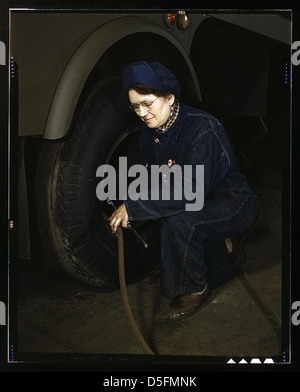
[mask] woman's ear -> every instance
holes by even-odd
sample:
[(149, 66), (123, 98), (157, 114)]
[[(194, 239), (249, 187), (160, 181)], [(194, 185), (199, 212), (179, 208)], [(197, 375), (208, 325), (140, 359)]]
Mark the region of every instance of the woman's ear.
[(168, 102), (170, 106), (174, 104), (175, 100), (175, 96), (172, 94), (170, 94), (168, 98)]

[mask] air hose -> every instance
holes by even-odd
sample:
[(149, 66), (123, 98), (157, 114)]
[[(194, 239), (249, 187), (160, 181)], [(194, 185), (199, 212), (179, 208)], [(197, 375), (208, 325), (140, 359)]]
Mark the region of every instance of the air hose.
[[(118, 258), (119, 278), (120, 290), (125, 311), (132, 331), (142, 347), (146, 354), (155, 355), (146, 342), (138, 328), (132, 313), (128, 298), (125, 273), (124, 250), (124, 244), (122, 227), (120, 225), (117, 230), (118, 246)], [(280, 318), (268, 303), (262, 294), (256, 287), (246, 271), (244, 265), (241, 265), (239, 273), (237, 270), (237, 276), (252, 297), (263, 312), (279, 336), (281, 331), (280, 324)], [(244, 234), (240, 241), (240, 245), (242, 248), (242, 244), (249, 232), (253, 230), (261, 217), (261, 211), (253, 227)]]
[(119, 279), (120, 289), (123, 303), (126, 313), (130, 327), (146, 354), (154, 355), (154, 353), (147, 344), (138, 328), (132, 313), (128, 298), (127, 291), (124, 262), (124, 250), (123, 231), (120, 225), (117, 230), (118, 246), (118, 257)]

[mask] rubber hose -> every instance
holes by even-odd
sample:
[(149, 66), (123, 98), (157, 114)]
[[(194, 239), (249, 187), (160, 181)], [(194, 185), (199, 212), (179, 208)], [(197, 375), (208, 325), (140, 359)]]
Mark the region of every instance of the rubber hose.
[(139, 330), (136, 323), (132, 313), (128, 298), (127, 291), (126, 279), (125, 274), (124, 249), (123, 232), (121, 227), (119, 226), (117, 230), (118, 246), (118, 257), (119, 279), (120, 289), (123, 303), (126, 314), (131, 328), (134, 334), (144, 350), (147, 354), (154, 355), (154, 353), (147, 344)]
[[(127, 293), (127, 289), (125, 273), (124, 250), (123, 232), (121, 227), (119, 226), (117, 230), (118, 246), (118, 256), (119, 278), (120, 289), (123, 303), (126, 314), (131, 328), (134, 334), (139, 342), (146, 353), (151, 355), (155, 355), (154, 353), (147, 344), (139, 330), (134, 319), (129, 302)], [(247, 290), (251, 293), (251, 296), (255, 299), (257, 304), (261, 307), (264, 312), (273, 326), (277, 333), (280, 329), (279, 322), (280, 324), (280, 319), (277, 315), (264, 299), (261, 293), (259, 293), (252, 281), (249, 277), (244, 267), (245, 266), (241, 266), (241, 274), (238, 274), (238, 277), (242, 282)], [(240, 245), (242, 249), (242, 243), (245, 239), (247, 235), (254, 228), (261, 217), (261, 212), (255, 223), (251, 229), (246, 232), (240, 241)]]

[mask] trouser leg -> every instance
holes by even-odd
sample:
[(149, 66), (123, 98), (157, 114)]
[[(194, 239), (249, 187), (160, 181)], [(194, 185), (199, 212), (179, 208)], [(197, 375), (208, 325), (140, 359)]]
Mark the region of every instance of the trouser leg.
[(230, 262), (225, 242), (225, 238), (239, 235), (247, 230), (256, 218), (258, 207), (256, 197), (246, 202), (235, 201), (231, 197), (217, 196), (207, 199), (202, 211), (184, 212), (163, 219), (161, 235), (161, 294), (169, 298), (202, 290), (207, 282), (214, 288), (226, 282), (234, 277), (234, 269)]
[(164, 220), (162, 227), (161, 254), (161, 295), (171, 298), (181, 294), (187, 294), (193, 292), (199, 291), (206, 285), (206, 276), (207, 268), (204, 262), (205, 242), (205, 237), (195, 231), (195, 227), (188, 224), (178, 218), (178, 214)]

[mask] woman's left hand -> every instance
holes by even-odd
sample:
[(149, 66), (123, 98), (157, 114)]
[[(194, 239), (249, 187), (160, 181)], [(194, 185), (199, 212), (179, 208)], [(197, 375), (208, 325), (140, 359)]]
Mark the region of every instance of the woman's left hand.
[(117, 229), (120, 225), (124, 228), (128, 228), (128, 215), (126, 209), (125, 204), (123, 204), (118, 207), (108, 219), (110, 223), (109, 224), (112, 231), (116, 236)]

